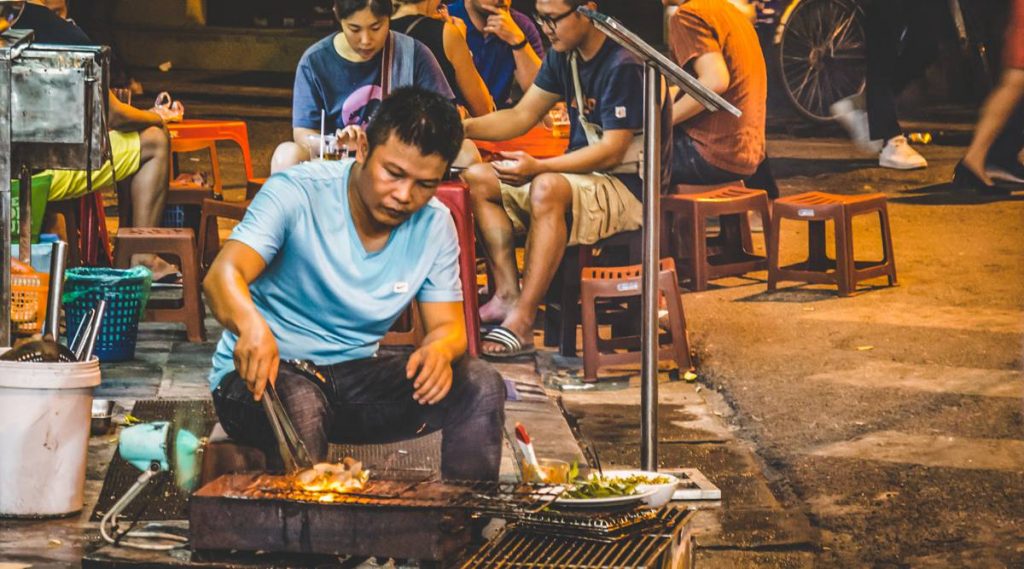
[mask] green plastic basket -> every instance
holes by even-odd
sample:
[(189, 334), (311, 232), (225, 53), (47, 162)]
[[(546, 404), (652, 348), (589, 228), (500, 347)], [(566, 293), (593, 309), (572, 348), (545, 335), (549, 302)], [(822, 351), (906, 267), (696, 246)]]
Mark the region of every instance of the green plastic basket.
[(133, 359), (137, 342), (138, 326), (148, 301), (153, 274), (145, 267), (139, 266), (124, 270), (104, 268), (75, 268), (67, 270), (63, 299), (68, 334), (74, 334), (90, 309), (94, 308), (100, 299), (107, 299), (107, 305), (103, 321), (98, 334), (94, 352), (101, 362), (117, 362)]

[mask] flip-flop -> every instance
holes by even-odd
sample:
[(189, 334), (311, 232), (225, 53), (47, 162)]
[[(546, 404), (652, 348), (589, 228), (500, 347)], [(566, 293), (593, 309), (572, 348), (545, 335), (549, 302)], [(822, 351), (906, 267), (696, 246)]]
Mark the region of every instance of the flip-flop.
[(154, 279), (150, 288), (158, 289), (163, 288), (182, 288), (183, 286), (182, 274), (179, 272), (171, 272), (158, 279)]
[(506, 360), (534, 354), (537, 351), (534, 345), (524, 346), (515, 333), (503, 326), (497, 326), (483, 336), (482, 340), (498, 344), (507, 349), (503, 352), (493, 353), (482, 352), (481, 356), (486, 359)]

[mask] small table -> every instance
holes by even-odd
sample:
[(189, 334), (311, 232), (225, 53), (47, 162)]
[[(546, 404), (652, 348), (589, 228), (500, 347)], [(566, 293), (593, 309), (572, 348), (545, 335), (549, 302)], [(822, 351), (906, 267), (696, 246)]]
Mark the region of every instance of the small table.
[(544, 159), (559, 156), (565, 153), (569, 142), (568, 138), (555, 138), (551, 132), (542, 126), (536, 125), (524, 135), (504, 141), (475, 141), (482, 154), (493, 154), (504, 151), (523, 151), (536, 158)]
[(241, 149), (243, 157), (246, 179), (253, 179), (253, 171), (248, 136), (247, 126), (244, 121), (224, 120), (208, 120), (190, 119), (175, 123), (169, 123), (167, 127), (170, 135), (172, 152), (182, 152), (194, 150), (197, 145), (219, 141), (230, 141), (236, 143)]

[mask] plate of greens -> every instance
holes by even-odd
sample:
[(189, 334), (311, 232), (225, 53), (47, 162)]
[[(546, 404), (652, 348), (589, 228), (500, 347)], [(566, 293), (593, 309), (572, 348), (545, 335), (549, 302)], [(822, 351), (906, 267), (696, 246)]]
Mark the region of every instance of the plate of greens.
[(584, 478), (571, 477), (563, 492), (555, 502), (559, 505), (581, 507), (602, 507), (624, 505), (648, 500), (668, 485), (674, 486), (679, 480), (670, 476), (636, 470), (623, 470), (619, 471), (607, 471), (602, 475), (593, 473)]

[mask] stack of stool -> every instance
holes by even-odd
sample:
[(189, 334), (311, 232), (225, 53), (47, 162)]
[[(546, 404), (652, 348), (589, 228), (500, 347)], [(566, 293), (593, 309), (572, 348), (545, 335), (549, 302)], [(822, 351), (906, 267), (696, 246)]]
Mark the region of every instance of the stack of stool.
[(206, 333), (204, 323), (205, 310), (201, 299), (199, 265), (196, 257), (194, 233), (191, 229), (153, 228), (126, 228), (119, 230), (116, 241), (116, 254), (115, 265), (120, 268), (129, 268), (133, 255), (146, 254), (169, 255), (178, 259), (183, 282), (182, 299), (150, 299), (146, 311), (146, 320), (166, 322), (180, 322), (185, 324), (189, 342), (202, 342), (206, 340)]
[[(599, 322), (598, 311), (599, 300), (633, 298), (639, 298), (641, 291), (642, 265), (624, 267), (583, 268), (581, 283), (581, 298), (583, 331), (584, 381), (591, 382), (596, 381), (599, 367), (608, 366), (641, 363), (640, 336), (626, 336), (614, 335), (609, 339), (601, 338), (598, 330)], [(658, 279), (660, 295), (664, 300), (668, 309), (669, 335), (659, 334), (659, 359), (673, 359), (681, 369), (690, 369), (692, 365), (686, 333), (685, 321), (674, 261), (669, 258), (661, 261)], [(614, 350), (628, 350), (623, 352)]]
[[(681, 270), (689, 279), (691, 291), (706, 291), (709, 279), (740, 275), (767, 268), (767, 258), (754, 254), (749, 221), (749, 212), (756, 212), (761, 215), (768, 241), (770, 213), (768, 197), (766, 191), (733, 186), (728, 186), (704, 192), (666, 195), (661, 197), (662, 223), (662, 251), (671, 252)], [(719, 218), (721, 231), (718, 237), (710, 239), (706, 237), (706, 219), (713, 216)]]
[[(788, 280), (819, 284), (837, 284), (840, 296), (848, 296), (854, 291), (858, 282), (875, 277), (887, 276), (890, 287), (897, 284), (892, 241), (885, 195), (880, 193), (847, 196), (816, 192), (809, 192), (779, 199), (774, 202), (772, 231), (767, 234), (769, 262), (768, 291), (774, 291), (779, 280)], [(853, 216), (875, 214), (879, 216), (883, 253), (882, 261), (855, 261), (853, 244), (852, 221)], [(782, 219), (805, 221), (809, 223), (808, 256), (806, 261), (784, 267), (779, 267), (779, 232)], [(829, 259), (826, 253), (825, 224), (829, 219), (834, 223), (836, 259)]]

